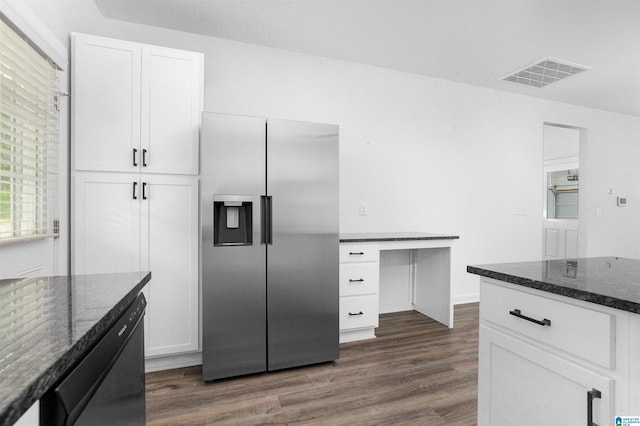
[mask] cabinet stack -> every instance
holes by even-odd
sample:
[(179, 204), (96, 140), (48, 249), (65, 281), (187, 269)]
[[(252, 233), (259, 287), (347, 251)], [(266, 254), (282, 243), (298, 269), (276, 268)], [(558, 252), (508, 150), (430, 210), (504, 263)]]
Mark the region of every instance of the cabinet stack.
[(350, 244), (340, 243), (340, 282), (339, 287), (340, 301), (339, 316), (340, 344), (365, 339), (375, 338), (375, 330), (378, 326), (379, 308), (379, 260), (380, 254), (377, 246), (369, 244)]
[(72, 152), (71, 168), (72, 184), (72, 271), (75, 275), (148, 270), (152, 272), (152, 281), (145, 291), (148, 304), (145, 320), (145, 353), (147, 357), (162, 357), (197, 352), (199, 347), (198, 256), (198, 203), (199, 131), (203, 100), (203, 54), (76, 33), (71, 36), (72, 47), (71, 122)]

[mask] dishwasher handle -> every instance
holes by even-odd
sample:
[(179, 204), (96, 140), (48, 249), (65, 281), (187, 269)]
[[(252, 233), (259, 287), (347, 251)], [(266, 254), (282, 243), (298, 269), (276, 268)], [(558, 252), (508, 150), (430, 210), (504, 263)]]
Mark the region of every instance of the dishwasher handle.
[(146, 304), (145, 297), (141, 293), (125, 312), (81, 361), (56, 387), (45, 394), (41, 401), (41, 416), (45, 411), (48, 417), (44, 419), (46, 424), (61, 425), (73, 425), (107, 376), (110, 371), (136, 330), (141, 324)]

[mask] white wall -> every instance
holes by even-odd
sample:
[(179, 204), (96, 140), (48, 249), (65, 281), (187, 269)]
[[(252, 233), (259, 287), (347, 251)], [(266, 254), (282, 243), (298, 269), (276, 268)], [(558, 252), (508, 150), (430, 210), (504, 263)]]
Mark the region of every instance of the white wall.
[[(640, 225), (638, 220), (640, 157), (639, 146), (640, 118), (627, 116), (500, 92), (422, 76), (146, 26), (103, 19), (91, 1), (55, 1), (31, 0), (27, 2), (61, 40), (68, 44), (68, 32), (75, 31), (203, 52), (205, 56), (205, 109), (211, 111), (333, 123), (340, 124), (340, 192), (342, 232), (381, 231), (417, 231), (459, 234), (454, 250), (453, 281), (457, 301), (476, 298), (478, 277), (465, 273), (468, 264), (540, 259), (541, 247), (543, 122), (564, 124), (588, 129), (588, 138), (581, 147), (581, 181), (586, 193), (584, 225), (588, 232), (588, 255), (610, 254), (640, 257)], [(615, 193), (629, 197), (629, 208), (615, 208)], [(358, 216), (359, 201), (369, 203), (369, 216)], [(613, 197), (603, 191), (613, 187)], [(514, 215), (515, 208), (526, 215)]]
[(580, 129), (562, 127), (546, 124), (543, 131), (544, 147), (543, 145), (544, 155), (544, 161), (555, 160), (555, 162), (562, 161), (571, 161), (579, 155)]

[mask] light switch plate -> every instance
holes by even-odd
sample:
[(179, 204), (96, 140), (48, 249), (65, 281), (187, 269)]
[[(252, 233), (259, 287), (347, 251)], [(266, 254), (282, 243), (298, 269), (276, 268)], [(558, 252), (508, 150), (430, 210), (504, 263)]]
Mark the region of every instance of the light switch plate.
[(525, 207), (518, 207), (514, 208), (513, 214), (517, 216), (526, 216), (527, 214), (527, 208)]
[(359, 214), (362, 216), (367, 216), (369, 211), (368, 204), (364, 203), (360, 203), (359, 206)]
[(627, 204), (627, 198), (625, 197), (619, 197), (618, 195), (617, 200), (617, 205), (623, 207), (625, 207)]

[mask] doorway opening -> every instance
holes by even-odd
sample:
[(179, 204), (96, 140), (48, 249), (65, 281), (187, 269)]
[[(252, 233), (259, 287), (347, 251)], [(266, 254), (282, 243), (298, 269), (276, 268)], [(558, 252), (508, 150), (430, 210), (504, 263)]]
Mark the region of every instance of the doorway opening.
[(545, 123), (543, 133), (543, 145), (544, 158), (543, 173), (543, 190), (544, 194), (543, 213), (543, 220), (542, 259), (562, 259), (578, 257), (579, 248), (580, 192), (580, 143), (581, 133), (583, 129), (564, 125)]

